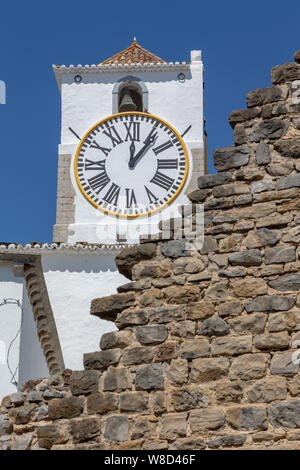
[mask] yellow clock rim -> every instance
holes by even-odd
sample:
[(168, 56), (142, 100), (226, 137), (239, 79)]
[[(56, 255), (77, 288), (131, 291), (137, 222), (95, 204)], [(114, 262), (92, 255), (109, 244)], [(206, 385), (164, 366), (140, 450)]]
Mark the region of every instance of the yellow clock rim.
[[(151, 215), (160, 211), (168, 205), (170, 205), (178, 196), (184, 187), (189, 171), (189, 158), (186, 146), (182, 138), (175, 128), (166, 121), (152, 114), (141, 112), (126, 112), (122, 113), (116, 113), (105, 118), (93, 125), (83, 136), (76, 150), (73, 167), (76, 182), (80, 191), (86, 200), (96, 208), (106, 214), (119, 218), (126, 218), (132, 219), (150, 216)], [(104, 209), (89, 197), (84, 190), (79, 179), (78, 172), (78, 159), (81, 148), (85, 140), (92, 131), (97, 127), (107, 121), (123, 115), (138, 115), (143, 116), (157, 120), (169, 128), (177, 137), (183, 149), (186, 163), (185, 170), (182, 181), (176, 192), (169, 200), (159, 207), (150, 211), (141, 214), (129, 215), (121, 214)]]

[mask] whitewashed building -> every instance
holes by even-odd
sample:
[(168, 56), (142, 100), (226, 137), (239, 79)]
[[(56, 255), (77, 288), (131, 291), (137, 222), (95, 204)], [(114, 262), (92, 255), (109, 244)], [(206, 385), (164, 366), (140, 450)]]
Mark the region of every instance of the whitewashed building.
[(0, 244), (0, 398), (16, 390), (16, 381), (19, 386), (25, 381), (53, 373), (65, 368), (82, 369), (82, 353), (98, 350), (100, 335), (116, 327), (111, 323), (91, 317), (89, 313), (91, 299), (113, 294), (119, 286), (127, 281), (117, 270), (113, 259), (122, 248), (138, 241), (140, 233), (147, 234), (150, 226), (157, 228), (159, 220), (180, 216), (177, 207), (188, 203), (186, 193), (195, 187), (197, 178), (206, 171), (203, 112), (203, 66), (200, 51), (191, 51), (189, 63), (169, 63), (142, 48), (135, 40), (130, 47), (98, 65), (53, 66), (62, 101), (61, 134), (58, 157), (57, 219), (54, 228), (52, 244)]

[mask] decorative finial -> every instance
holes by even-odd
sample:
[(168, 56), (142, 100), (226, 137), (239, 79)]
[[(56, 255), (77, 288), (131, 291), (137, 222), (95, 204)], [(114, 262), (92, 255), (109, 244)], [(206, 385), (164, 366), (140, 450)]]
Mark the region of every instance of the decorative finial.
[(133, 40), (133, 44), (137, 43), (136, 42), (136, 37), (134, 36)]

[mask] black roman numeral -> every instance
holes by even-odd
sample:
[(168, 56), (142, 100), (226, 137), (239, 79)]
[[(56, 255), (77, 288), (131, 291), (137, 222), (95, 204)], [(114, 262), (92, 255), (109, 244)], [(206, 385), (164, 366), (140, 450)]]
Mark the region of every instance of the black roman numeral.
[(110, 179), (107, 174), (105, 168), (104, 171), (97, 175), (89, 179), (88, 180), (90, 187), (97, 193), (95, 194), (99, 194), (105, 186), (109, 183)]
[(158, 165), (158, 169), (178, 169), (178, 159), (157, 159)]
[(131, 208), (133, 205), (134, 204), (136, 205), (137, 203), (135, 195), (134, 190), (130, 190), (129, 188), (125, 188), (126, 194), (126, 206), (127, 208)]
[(145, 186), (145, 189), (147, 193), (149, 200), (150, 204), (151, 204), (159, 199)]
[(157, 155), (162, 152), (173, 146), (173, 144), (170, 140), (166, 142), (165, 143), (160, 145), (155, 148), (153, 148), (154, 153)]
[(87, 159), (85, 161), (85, 170), (105, 170), (105, 160), (98, 161), (94, 161)]
[(117, 185), (114, 183), (113, 182), (106, 194), (103, 198), (103, 200), (110, 204), (117, 206), (120, 190), (121, 188)]
[(106, 128), (108, 129), (102, 132), (111, 139), (114, 148), (117, 144), (118, 145), (123, 142), (123, 141), (116, 130), (114, 126), (110, 126), (112, 127)]
[(130, 123), (125, 122), (122, 124), (124, 124), (127, 131), (126, 138), (125, 136), (125, 141), (128, 141), (129, 138), (132, 141), (140, 141), (140, 123), (138, 122), (128, 122)]
[(107, 156), (111, 150), (112, 149), (104, 148), (106, 147), (101, 147), (94, 139), (93, 142), (90, 144), (90, 148), (95, 148), (103, 152), (105, 156)]
[(161, 187), (166, 190), (169, 190), (173, 184), (175, 180), (166, 175), (162, 173), (157, 170), (154, 176), (150, 181), (155, 184)]

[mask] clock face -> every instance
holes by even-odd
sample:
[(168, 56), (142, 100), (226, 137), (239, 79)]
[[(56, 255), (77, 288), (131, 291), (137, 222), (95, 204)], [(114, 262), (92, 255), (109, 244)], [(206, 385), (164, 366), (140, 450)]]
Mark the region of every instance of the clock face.
[(182, 189), (187, 178), (189, 165), (188, 154), (182, 139), (175, 129), (157, 117), (148, 114), (137, 112), (127, 112), (113, 115), (98, 123), (83, 137), (77, 149), (74, 162), (75, 177), (79, 188), (83, 195), (92, 205), (108, 214), (118, 217), (134, 218), (149, 215), (160, 210), (175, 199)]

